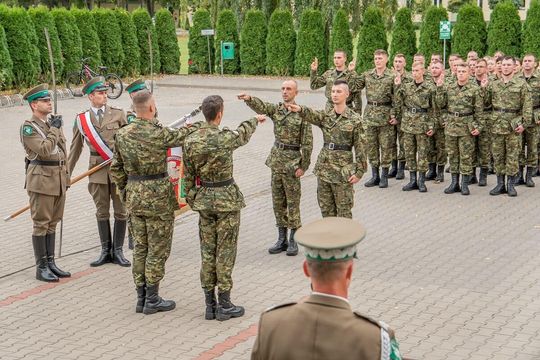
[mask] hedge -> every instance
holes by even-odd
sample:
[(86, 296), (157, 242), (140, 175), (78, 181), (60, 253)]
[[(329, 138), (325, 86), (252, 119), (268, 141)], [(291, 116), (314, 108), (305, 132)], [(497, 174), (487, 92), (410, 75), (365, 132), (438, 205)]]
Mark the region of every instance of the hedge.
[(151, 35), (153, 62), (153, 73), (159, 72), (161, 66), (158, 41), (156, 35), (156, 31), (149, 14), (144, 8), (139, 8), (132, 12), (132, 18), (137, 31), (137, 35), (140, 53), (140, 66), (141, 74), (150, 74), (150, 50), (148, 38), (149, 31)]
[(98, 35), (100, 42), (102, 65), (108, 67), (108, 72), (122, 74), (124, 55), (121, 32), (114, 11), (110, 9), (100, 8), (94, 8), (92, 11)]
[(486, 49), (487, 31), (481, 8), (476, 5), (470, 4), (466, 4), (461, 7), (457, 16), (457, 20), (454, 26), (453, 33), (453, 52), (459, 54), (464, 58), (466, 58), (468, 52), (473, 50), (477, 52), (480, 57), (484, 56)]
[(373, 67), (373, 61), (374, 51), (378, 49), (386, 50), (388, 47), (385, 26), (381, 10), (373, 6), (369, 6), (365, 13), (363, 23), (360, 29), (357, 48), (357, 59), (356, 70), (360, 73), (365, 71)]
[(62, 52), (64, 60), (64, 78), (68, 73), (79, 71), (81, 67), (81, 59), (83, 56), (80, 33), (75, 21), (75, 17), (67, 10), (63, 8), (56, 8), (51, 11), (54, 18), (61, 44)]
[(540, 28), (540, 1), (536, 0), (532, 0), (530, 4), (530, 8), (527, 12), (527, 16), (523, 28), (522, 38), (523, 54), (534, 54), (538, 60), (540, 56), (540, 36), (538, 36), (538, 31)]
[(278, 8), (280, 0), (262, 0), (262, 2), (261, 7), (267, 18), (268, 20), (273, 15), (274, 11)]
[(272, 15), (269, 22), (267, 39), (266, 44), (266, 74), (285, 76), (286, 75), (292, 75), (294, 68), (294, 63), (296, 39), (296, 34), (293, 23), (293, 19), (290, 11), (286, 10), (276, 9)]
[(48, 29), (53, 57), (55, 73), (57, 77), (63, 73), (64, 64), (62, 54), (60, 41), (54, 19), (48, 8), (44, 6), (39, 6), (34, 8), (31, 8), (27, 11), (31, 18), (38, 40), (38, 47), (40, 52), (41, 64), (41, 71), (45, 81), (50, 82), (52, 78), (50, 73), (51, 69), (49, 52), (44, 29)]
[[(210, 13), (205, 9), (198, 9), (194, 14), (192, 19), (194, 23), (190, 29), (188, 45), (189, 55), (190, 56), (188, 70), (189, 74), (208, 73), (213, 68), (214, 58), (214, 42), (212, 37), (207, 39), (207, 36), (201, 36), (201, 30), (213, 28), (210, 17)], [(210, 44), (210, 49), (208, 49), (208, 39)], [(209, 56), (210, 58), (210, 70), (209, 67)]]
[(9, 52), (5, 33), (4, 29), (0, 24), (0, 90), (6, 89), (12, 86), (13, 79), (13, 63)]
[(404, 55), (406, 59), (407, 69), (410, 70), (412, 65), (413, 57), (417, 52), (416, 43), (416, 34), (415, 27), (412, 21), (412, 13), (410, 9), (406, 8), (402, 8), (396, 13), (392, 36), (392, 41), (390, 47), (390, 63), (392, 63), (396, 54), (400, 53)]
[(136, 31), (137, 31), (130, 15), (126, 10), (118, 8), (115, 10), (115, 14), (122, 36), (122, 45), (124, 54), (123, 69), (122, 74), (129, 76), (137, 76), (140, 72), (140, 53)]
[(260, 10), (249, 10), (246, 14), (240, 37), (240, 56), (241, 70), (243, 74), (258, 75), (264, 74), (266, 57), (266, 38), (267, 34), (266, 19), (263, 12)]
[[(425, 11), (420, 31), (419, 47), (418, 51), (428, 59), (433, 53), (443, 54), (443, 40), (439, 40), (439, 23), (443, 20), (448, 20), (448, 15), (446, 9), (442, 8), (443, 7), (430, 6)], [(450, 54), (450, 42), (447, 41), (447, 46), (446, 53)]]
[(24, 24), (26, 28), (26, 32), (31, 45), (27, 50), (31, 55), (32, 65), (37, 73), (38, 78), (41, 73), (41, 56), (40, 51), (38, 46), (39, 40), (37, 34), (30, 16), (27, 11), (22, 11), (21, 19)]
[(157, 39), (159, 49), (161, 64), (161, 72), (168, 74), (177, 74), (180, 69), (180, 54), (174, 21), (171, 13), (166, 9), (160, 9), (155, 16)]
[(89, 10), (85, 9), (72, 8), (71, 12), (75, 19), (75, 22), (80, 34), (82, 48), (83, 58), (90, 58), (88, 63), (90, 67), (96, 69), (100, 64), (102, 66), (100, 41), (98, 35), (93, 15)]
[(232, 10), (223, 10), (219, 13), (216, 28), (215, 44), (216, 54), (216, 72), (219, 72), (221, 67), (220, 63), (221, 55), (221, 42), (230, 42), (234, 43), (234, 59), (228, 60), (223, 60), (223, 73), (228, 74), (236, 74), (239, 70), (239, 37), (238, 35), (236, 18)]
[(488, 52), (491, 56), (497, 51), (502, 51), (504, 54), (512, 56), (521, 56), (521, 23), (517, 8), (510, 1), (505, 1), (497, 4), (491, 15), (487, 38), (489, 46)]
[(333, 64), (333, 58), (335, 50), (340, 49), (344, 51), (347, 55), (348, 60), (350, 61), (354, 58), (353, 49), (352, 35), (349, 27), (348, 16), (344, 10), (340, 9), (340, 10), (336, 12), (333, 23), (330, 38), (329, 58), (328, 65)]
[(298, 36), (295, 58), (295, 75), (300, 76), (308, 76), (310, 73), (310, 65), (315, 57), (320, 57), (324, 52), (325, 27), (324, 24), (322, 14), (319, 10), (310, 9), (306, 9), (302, 14)]

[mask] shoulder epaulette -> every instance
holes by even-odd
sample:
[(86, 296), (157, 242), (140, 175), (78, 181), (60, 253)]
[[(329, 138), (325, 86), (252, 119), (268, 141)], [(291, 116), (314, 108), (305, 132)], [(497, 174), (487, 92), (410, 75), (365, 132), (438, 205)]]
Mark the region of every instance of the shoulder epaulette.
[(278, 309), (290, 306), (297, 304), (297, 302), (290, 302), (286, 303), (273, 306), (265, 310), (264, 312), (269, 312)]
[(125, 111), (122, 109), (122, 108), (114, 106), (108, 106), (113, 110)]

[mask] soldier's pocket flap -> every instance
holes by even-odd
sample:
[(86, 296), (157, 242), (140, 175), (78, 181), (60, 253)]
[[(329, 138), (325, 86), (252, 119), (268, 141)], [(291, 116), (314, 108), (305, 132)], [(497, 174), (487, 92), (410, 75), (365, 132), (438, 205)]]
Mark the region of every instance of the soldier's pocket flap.
[(104, 127), (108, 130), (112, 130), (119, 129), (119, 124), (115, 122), (113, 123), (108, 124)]
[(352, 175), (356, 174), (356, 164), (352, 163), (354, 164), (348, 164), (341, 168), (341, 174), (343, 182), (348, 182), (348, 180)]
[(49, 176), (53, 176), (54, 175), (52, 167), (43, 166), (37, 165), (37, 167), (36, 165), (32, 171), (32, 174), (35, 175)]

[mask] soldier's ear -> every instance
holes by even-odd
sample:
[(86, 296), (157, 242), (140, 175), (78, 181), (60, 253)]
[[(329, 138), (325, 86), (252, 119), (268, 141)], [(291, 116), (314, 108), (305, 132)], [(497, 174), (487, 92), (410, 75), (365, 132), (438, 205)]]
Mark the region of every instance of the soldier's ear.
[(310, 278), (311, 276), (308, 265), (307, 260), (304, 260), (303, 263), (303, 270), (306, 277)]

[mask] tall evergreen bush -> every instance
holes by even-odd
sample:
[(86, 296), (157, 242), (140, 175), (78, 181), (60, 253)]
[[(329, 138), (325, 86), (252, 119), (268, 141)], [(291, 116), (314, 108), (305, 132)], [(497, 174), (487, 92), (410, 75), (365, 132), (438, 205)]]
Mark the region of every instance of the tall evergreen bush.
[(267, 32), (266, 19), (263, 12), (260, 10), (249, 10), (246, 14), (240, 37), (240, 54), (241, 70), (243, 74), (257, 75), (264, 74), (266, 57), (266, 40)]
[(295, 75), (300, 76), (308, 76), (310, 73), (310, 65), (314, 58), (319, 57), (324, 51), (325, 28), (323, 20), (322, 14), (319, 10), (307, 9), (302, 14), (298, 36), (295, 58)]
[(51, 11), (54, 18), (61, 44), (62, 52), (64, 60), (64, 78), (68, 73), (79, 71), (81, 66), (81, 59), (83, 56), (80, 33), (74, 17), (71, 12), (63, 8), (56, 8)]
[(267, 39), (266, 44), (266, 73), (273, 75), (292, 75), (294, 68), (294, 63), (296, 40), (296, 33), (294, 27), (291, 12), (287, 10), (276, 9), (272, 15), (269, 22)]
[(365, 71), (373, 67), (373, 55), (375, 50), (380, 49), (387, 50), (388, 46), (386, 35), (385, 26), (381, 10), (371, 5), (364, 14), (364, 20), (359, 32), (357, 51), (357, 59), (356, 70), (360, 73)]
[(328, 63), (330, 67), (333, 62), (333, 56), (336, 49), (340, 49), (346, 52), (348, 60), (350, 61), (354, 58), (353, 49), (352, 35), (349, 26), (348, 16), (344, 9), (340, 9), (335, 15), (330, 35), (329, 59)]
[[(137, 35), (140, 53), (140, 69), (142, 74), (150, 74), (150, 51), (152, 51), (153, 59), (153, 69), (154, 73), (159, 72), (161, 66), (158, 41), (157, 38), (156, 31), (149, 13), (144, 8), (137, 8), (132, 14), (133, 21), (137, 30)], [(151, 35), (152, 50), (150, 50), (148, 35), (149, 31)]]
[(218, 16), (216, 27), (215, 47), (216, 51), (216, 70), (220, 69), (219, 59), (221, 59), (221, 42), (230, 42), (234, 43), (234, 59), (228, 60), (223, 60), (223, 72), (227, 74), (233, 74), (239, 72), (239, 39), (236, 19), (233, 11), (225, 9), (221, 11)]
[(531, 0), (530, 7), (527, 12), (527, 16), (523, 28), (522, 39), (523, 53), (524, 55), (530, 53), (535, 55), (537, 59), (540, 57), (540, 38), (539, 34), (540, 24), (540, 1), (536, 0)]
[(412, 21), (412, 11), (408, 8), (404, 7), (397, 11), (395, 18), (395, 21), (392, 33), (392, 39), (390, 47), (390, 62), (392, 62), (396, 54), (400, 53), (404, 55), (406, 59), (407, 67), (410, 71), (412, 65), (413, 57), (417, 50), (416, 47), (416, 34), (415, 27)]
[(12, 62), (8, 47), (5, 33), (4, 29), (0, 24), (0, 91), (11, 87), (13, 82), (13, 62)]
[(134, 76), (140, 74), (140, 53), (136, 31), (137, 31), (130, 15), (126, 10), (119, 8), (115, 9), (115, 14), (121, 33), (124, 56), (123, 67), (123, 74), (129, 76)]
[(490, 22), (488, 28), (488, 33), (487, 37), (488, 45), (488, 52), (491, 56), (497, 51), (502, 51), (504, 54), (512, 56), (521, 56), (521, 23), (517, 8), (509, 1), (504, 1), (497, 4), (491, 14)]
[(161, 72), (168, 74), (177, 74), (180, 70), (180, 54), (174, 21), (171, 13), (166, 9), (160, 9), (155, 15), (157, 37), (159, 48), (161, 64)]
[[(198, 9), (194, 14), (192, 19), (194, 23), (190, 29), (188, 45), (189, 55), (189, 64), (188, 71), (190, 74), (207, 73), (213, 68), (214, 58), (214, 41), (213, 37), (208, 38), (200, 34), (203, 29), (213, 29), (209, 11), (205, 9)], [(208, 50), (208, 39), (210, 44)], [(209, 61), (210, 63), (210, 70), (209, 67)]]
[[(441, 7), (431, 6), (425, 10), (422, 20), (422, 24), (420, 29), (419, 52), (429, 59), (430, 55), (436, 53), (443, 54), (443, 40), (439, 40), (439, 27), (440, 21), (448, 20), (447, 10)], [(450, 42), (447, 40), (447, 53), (450, 53)]]
[(476, 5), (470, 4), (461, 6), (457, 16), (457, 20), (454, 26), (453, 33), (453, 52), (459, 54), (466, 59), (467, 52), (475, 50), (481, 58), (485, 54), (487, 42), (487, 35), (486, 26), (481, 8)]
[(90, 67), (95, 68), (102, 64), (100, 42), (97, 31), (93, 15), (88, 9), (71, 8), (71, 12), (75, 20), (76, 25), (79, 31), (81, 39), (83, 58), (88, 58), (90, 59), (88, 63)]
[(102, 61), (103, 65), (108, 67), (108, 71), (121, 74), (123, 67), (124, 55), (122, 43), (122, 36), (120, 30), (114, 11), (110, 9), (100, 8), (95, 8), (92, 11), (95, 22), (100, 43)]

